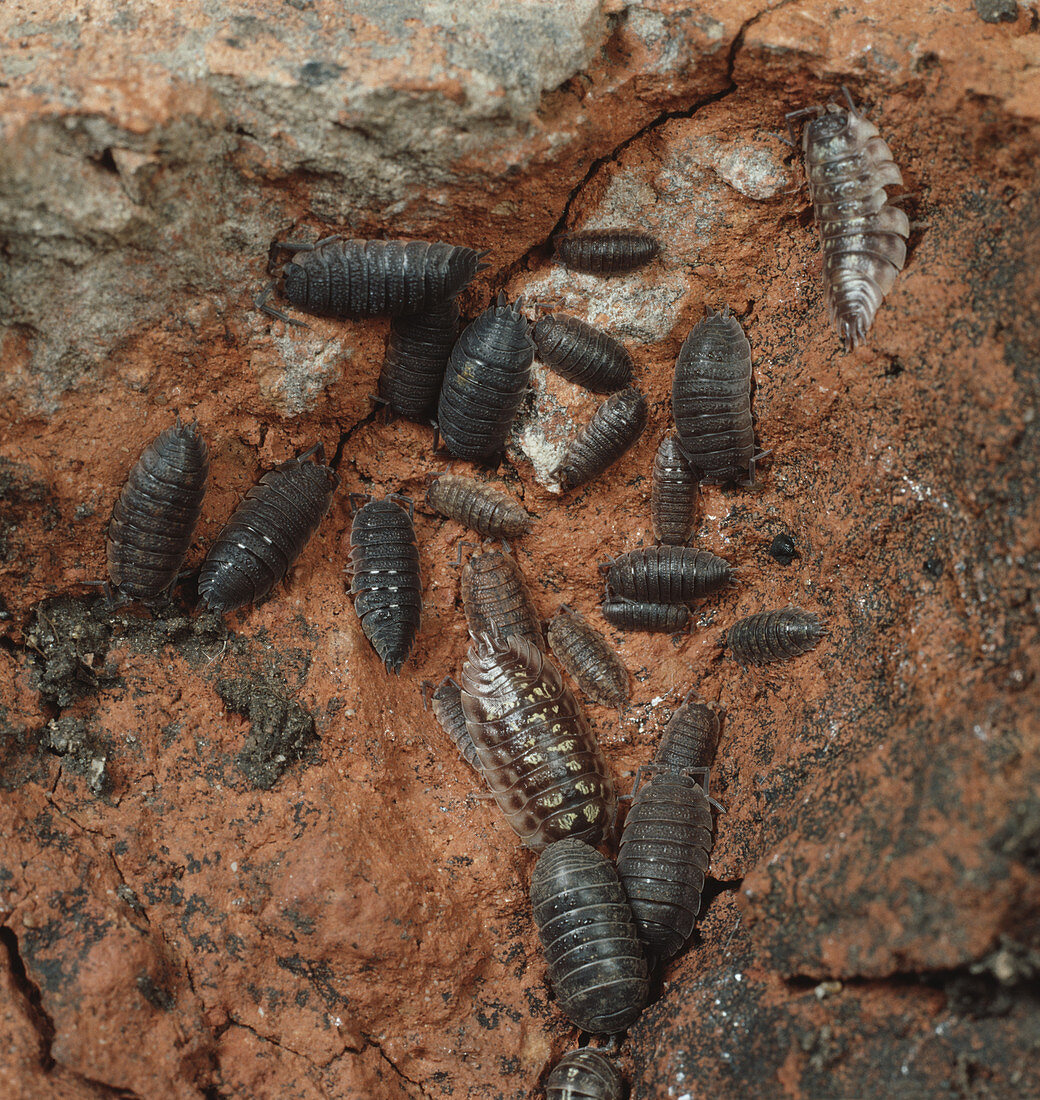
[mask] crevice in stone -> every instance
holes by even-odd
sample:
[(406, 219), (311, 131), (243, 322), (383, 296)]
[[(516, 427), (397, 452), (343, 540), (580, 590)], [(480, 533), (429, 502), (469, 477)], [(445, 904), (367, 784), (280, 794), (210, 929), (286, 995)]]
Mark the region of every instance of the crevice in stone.
[(43, 1007), (41, 994), (39, 988), (29, 977), (19, 949), (18, 937), (10, 927), (3, 925), (0, 929), (0, 939), (5, 949), (12, 976), (13, 983), (22, 996), (26, 1015), (37, 1034), (39, 1041), (39, 1057), (40, 1065), (44, 1072), (49, 1072), (56, 1064), (50, 1052), (55, 1034), (55, 1028), (52, 1019)]
[(419, 1097), (428, 1098), (430, 1094), (425, 1089), (421, 1083), (412, 1079), (405, 1075), (384, 1050), (379, 1042), (369, 1036), (363, 1034), (366, 1045), (375, 1049), (399, 1079), (418, 1090)]
[(373, 400), (373, 407), (371, 411), (344, 431), (341, 425), (340, 432), (340, 437), (334, 454), (331, 459), (329, 464), (332, 469), (338, 473), (343, 459), (346, 446), (357, 431), (372, 424), (378, 416), (385, 413), (386, 407), (382, 402)]

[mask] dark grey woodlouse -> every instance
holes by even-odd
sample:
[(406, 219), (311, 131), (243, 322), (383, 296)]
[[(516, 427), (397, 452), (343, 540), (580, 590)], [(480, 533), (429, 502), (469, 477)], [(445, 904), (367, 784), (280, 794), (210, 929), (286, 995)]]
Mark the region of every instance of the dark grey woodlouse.
[(524, 638), (540, 649), (544, 648), (541, 623), (530, 589), (515, 559), (503, 550), (489, 550), (471, 556), (463, 568), (460, 587), (465, 617), (471, 634), (494, 633), (506, 639), (516, 636)]
[(792, 536), (786, 533), (779, 533), (771, 542), (767, 552), (782, 566), (789, 566), (799, 554), (795, 541)]
[(656, 239), (638, 229), (600, 229), (566, 233), (557, 238), (555, 248), (556, 257), (568, 268), (575, 271), (602, 276), (624, 274), (644, 266), (659, 254), (660, 246)]
[(650, 994), (647, 966), (627, 898), (612, 863), (588, 844), (570, 838), (551, 845), (540, 857), (533, 873), (530, 890), (533, 914), (545, 956), (549, 978), (561, 1010), (576, 1026), (591, 1033), (613, 1034), (627, 1029), (638, 1018)]
[(906, 213), (890, 204), (884, 188), (904, 183), (888, 144), (880, 136), (877, 127), (857, 111), (846, 89), (847, 107), (831, 103), (788, 114), (789, 128), (794, 118), (811, 113), (818, 115), (803, 130), (802, 141), (808, 185), (821, 240), (824, 296), (829, 315), (848, 351), (864, 341), (878, 309), (905, 264), (910, 225)]
[(525, 534), (530, 530), (531, 516), (515, 498), (496, 488), (464, 475), (445, 474), (434, 477), (427, 491), (427, 503), (433, 510), (487, 537), (513, 539)]
[(796, 657), (812, 650), (825, 632), (817, 616), (798, 608), (789, 608), (762, 612), (741, 619), (728, 630), (727, 643), (733, 657), (742, 665), (760, 665)]
[(598, 393), (610, 393), (629, 385), (632, 379), (634, 367), (631, 356), (623, 345), (603, 331), (588, 323), (574, 317), (549, 313), (542, 316), (533, 327), (532, 334), (539, 360), (565, 379)]
[(647, 403), (642, 393), (633, 387), (628, 387), (607, 398), (600, 406), (589, 423), (571, 443), (564, 457), (554, 473), (563, 491), (570, 490), (591, 480), (612, 465), (636, 443), (646, 428), (648, 416)]
[(447, 449), (457, 457), (469, 459), (488, 459), (503, 451), (514, 416), (528, 387), (535, 350), (528, 321), (519, 309), (520, 303), (510, 304), (501, 293), (497, 303), (483, 312), (463, 331), (450, 356), (438, 403), (438, 429)]
[(434, 716), (455, 745), (463, 759), (478, 773), (482, 770), (475, 746), (469, 734), (462, 706), (460, 685), (450, 677), (446, 677), (432, 694), (431, 703)]
[(142, 451), (114, 505), (107, 533), (107, 566), (111, 583), (123, 597), (157, 603), (169, 594), (190, 545), (202, 506), (208, 472), (208, 451), (195, 422), (185, 425), (178, 423), (164, 430)]
[(608, 594), (641, 602), (663, 604), (686, 604), (701, 598), (732, 580), (731, 567), (727, 561), (709, 552), (685, 547), (661, 546), (630, 551), (615, 558), (607, 571)]
[(421, 421), (429, 417), (435, 408), (449, 358), (456, 339), (459, 314), (457, 304), (451, 300), (434, 304), (424, 313), (401, 316), (392, 320), (387, 348), (378, 383), (378, 393), (394, 414), (413, 420)]
[(699, 472), (701, 481), (708, 484), (740, 482), (754, 484), (756, 454), (750, 400), (752, 369), (750, 345), (738, 321), (727, 310), (720, 313), (708, 311), (706, 317), (693, 328), (683, 344), (678, 357), (673, 380), (672, 407), (682, 449), (692, 467)]
[(573, 678), (586, 695), (601, 705), (609, 707), (622, 707), (628, 702), (631, 688), (629, 673), (609, 641), (576, 610), (565, 604), (560, 607), (548, 626), (547, 637), (553, 652), (563, 667)]
[(398, 673), (410, 652), (420, 625), (422, 601), (419, 555), (413, 523), (407, 511), (392, 500), (372, 500), (363, 505), (355, 514), (352, 521), (349, 569), (352, 575), (350, 593), (354, 598), (354, 608), (365, 634), (388, 671)]
[(560, 1060), (550, 1073), (546, 1083), (546, 1100), (622, 1100), (623, 1090), (623, 1080), (615, 1066), (599, 1051), (587, 1047), (571, 1051)]
[(696, 471), (692, 469), (684, 455), (677, 436), (669, 435), (663, 439), (656, 452), (652, 474), (651, 519), (655, 536), (659, 543), (682, 546), (689, 542), (696, 524), (699, 498), (699, 478)]
[[(439, 242), (347, 239), (333, 235), (312, 245), (299, 242), (282, 242), (274, 248), (294, 253), (282, 272), (283, 291), (287, 299), (297, 307), (314, 314), (343, 319), (420, 314), (460, 293), (481, 269), (481, 254), (470, 248)], [(265, 312), (289, 321), (285, 315), (259, 301)]]
[(613, 596), (608, 593), (601, 610), (605, 620), (614, 626), (622, 629), (646, 632), (676, 633), (686, 628), (690, 619), (689, 609), (683, 604), (661, 604), (634, 600)]
[(661, 740), (653, 762), (655, 766), (678, 772), (710, 768), (714, 761), (720, 733), (720, 721), (717, 713), (712, 707), (694, 699), (691, 692), (673, 713), (662, 734)]
[(320, 443), (265, 474), (248, 492), (216, 539), (201, 568), (198, 586), (199, 598), (209, 610), (224, 613), (255, 602), (267, 594), (280, 581), (303, 550), (329, 509), (334, 491), (339, 484), (339, 476), (324, 463), (324, 449)]
[(461, 675), (461, 698), (469, 732), (489, 787), (512, 829), (529, 849), (538, 850), (564, 837), (576, 837), (597, 845), (612, 826), (617, 806), (614, 785), (601, 750), (573, 693), (565, 686), (558, 671), (536, 646), (518, 635), (505, 642), (499, 635), (479, 634), (473, 637)]

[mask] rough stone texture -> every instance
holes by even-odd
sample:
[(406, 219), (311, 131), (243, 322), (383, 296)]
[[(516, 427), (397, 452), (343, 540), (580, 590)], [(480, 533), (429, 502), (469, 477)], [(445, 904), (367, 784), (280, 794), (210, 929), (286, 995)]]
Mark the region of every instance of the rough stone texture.
[[(1037, 653), (1038, 469), (1040, 42), (1036, 5), (1019, 4), (1014, 22), (984, 22), (975, 6), (776, 3), (340, 4), (325, 0), (175, 6), (171, 14), (111, 3), (7, 2), (0, 10), (0, 222), (5, 228), (0, 271), (0, 749), (0, 971), (4, 984), (0, 1091), (6, 1096), (528, 1097), (575, 1036), (551, 1002), (526, 899), (530, 863), (420, 699), (420, 684), (458, 670), (465, 647), (454, 555), (467, 532), (420, 509), (416, 516), (427, 604), (415, 653), (398, 678), (387, 677), (361, 633), (343, 584), (352, 491), (423, 493), (423, 475), (445, 467), (425, 427), (386, 420), (371, 404), (388, 325), (320, 321), (292, 330), (251, 311), (272, 239), (327, 231), (441, 237), (491, 250), (491, 265), (461, 302), (470, 317), (501, 288), (602, 324), (630, 346), (652, 414), (644, 439), (600, 480), (560, 501), (546, 473), (598, 400), (540, 369), (499, 476), (537, 518), (515, 549), (545, 619), (566, 599), (600, 626), (598, 560), (651, 541), (648, 473), (668, 421), (671, 372), (680, 343), (707, 304), (732, 306), (753, 344), (757, 437), (770, 450), (757, 491), (706, 490), (695, 543), (735, 562), (740, 583), (698, 609), (690, 637), (610, 634), (634, 677), (632, 707), (588, 712), (619, 777), (648, 761), (671, 707), (692, 686), (727, 710), (712, 791), (725, 807), (712, 864), (715, 885), (695, 945), (664, 972), (662, 991), (620, 1050), (635, 1096), (1035, 1095), (1040, 837)], [(199, 418), (214, 457), (193, 565), (258, 474), (320, 439), (345, 482), (314, 542), (269, 602), (222, 623), (181, 603), (153, 618), (137, 607), (112, 611), (87, 583), (104, 575), (104, 526), (130, 464), (177, 411)], [(905, 173), (911, 254), (864, 347), (845, 357), (821, 307), (818, 249), (797, 158), (783, 142), (783, 111), (823, 100), (844, 83), (879, 125)], [(717, 646), (736, 617), (791, 602), (822, 614), (831, 636), (798, 662), (744, 673)], [(604, 282), (551, 265), (552, 231), (623, 222), (651, 228), (665, 248), (645, 271)], [(792, 534), (800, 556), (784, 568), (767, 551), (778, 532)]]

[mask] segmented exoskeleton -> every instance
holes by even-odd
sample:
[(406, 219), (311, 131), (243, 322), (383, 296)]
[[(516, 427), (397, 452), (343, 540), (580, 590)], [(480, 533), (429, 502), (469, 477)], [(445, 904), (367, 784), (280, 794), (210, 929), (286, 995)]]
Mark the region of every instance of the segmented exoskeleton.
[(688, 607), (683, 604), (662, 604), (628, 599), (608, 593), (601, 608), (604, 619), (612, 625), (622, 629), (649, 632), (676, 633), (682, 630), (689, 624), (690, 614)]
[(505, 492), (465, 475), (443, 474), (433, 478), (427, 492), (427, 504), (440, 514), (457, 522), (486, 537), (509, 539), (520, 537), (530, 530), (531, 517), (519, 502)]
[(457, 336), (458, 308), (453, 298), (443, 302), (435, 303), (424, 313), (401, 316), (392, 320), (387, 348), (378, 383), (378, 393), (395, 415), (418, 421), (428, 418), (435, 408), (449, 358)]
[(481, 765), (474, 745), (467, 728), (465, 715), (462, 708), (460, 685), (450, 677), (446, 677), (432, 694), (431, 704), (434, 715), (441, 726), (449, 736), (465, 761), (477, 772), (481, 772)]
[(825, 632), (817, 616), (798, 608), (789, 608), (762, 612), (741, 619), (730, 628), (726, 642), (734, 658), (742, 665), (762, 665), (799, 656), (813, 649)]
[(546, 1100), (622, 1100), (623, 1080), (618, 1070), (603, 1054), (592, 1048), (586, 1047), (571, 1051), (562, 1058), (552, 1070), (546, 1082)]
[(659, 543), (683, 546), (689, 542), (696, 524), (699, 495), (699, 477), (684, 455), (676, 435), (667, 435), (657, 449), (652, 473), (651, 518), (655, 536)]
[(603, 706), (614, 707), (624, 706), (630, 695), (630, 680), (628, 671), (609, 641), (576, 610), (564, 603), (549, 623), (547, 635), (550, 646), (563, 667), (575, 680), (585, 694)]
[(544, 648), (541, 623), (530, 589), (515, 559), (504, 551), (490, 550), (472, 555), (463, 568), (460, 587), (465, 616), (471, 634), (494, 633), (505, 639), (520, 635), (538, 648)]
[(588, 482), (612, 465), (635, 444), (646, 428), (648, 416), (647, 403), (642, 393), (633, 387), (628, 387), (607, 398), (597, 410), (592, 419), (571, 443), (564, 457), (554, 473), (563, 492)]
[(632, 358), (624, 346), (608, 334), (588, 323), (574, 317), (549, 313), (542, 316), (531, 331), (539, 360), (565, 379), (598, 393), (610, 393), (629, 385), (633, 374)]
[(714, 591), (732, 579), (731, 567), (727, 561), (707, 551), (675, 546), (659, 546), (630, 551), (615, 558), (607, 570), (607, 585), (609, 595), (652, 604), (687, 604)]
[(635, 229), (596, 229), (566, 233), (557, 238), (555, 248), (556, 257), (570, 270), (602, 276), (628, 273), (647, 264), (659, 254), (660, 246), (657, 240), (647, 234)]
[(654, 765), (678, 772), (710, 768), (715, 758), (720, 731), (720, 720), (715, 709), (695, 699), (691, 691), (674, 712), (663, 732), (659, 746), (654, 758)]

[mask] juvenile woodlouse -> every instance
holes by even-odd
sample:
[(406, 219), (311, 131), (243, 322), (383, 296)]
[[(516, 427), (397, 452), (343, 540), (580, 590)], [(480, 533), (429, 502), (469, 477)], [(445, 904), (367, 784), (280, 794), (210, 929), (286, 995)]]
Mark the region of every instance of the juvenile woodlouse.
[(420, 625), (422, 601), (419, 555), (413, 523), (407, 511), (391, 500), (371, 500), (358, 509), (352, 520), (349, 566), (352, 577), (350, 593), (354, 598), (354, 608), (365, 634), (388, 671), (398, 673), (409, 654)]
[(744, 480), (744, 484), (753, 485), (756, 458), (750, 399), (752, 368), (750, 345), (738, 321), (727, 310), (718, 313), (708, 310), (705, 318), (692, 329), (680, 350), (673, 379), (672, 408), (682, 450), (703, 483), (724, 484)]
[(717, 749), (720, 731), (720, 721), (717, 712), (706, 704), (695, 700), (691, 692), (673, 713), (663, 732), (659, 746), (654, 758), (654, 765), (678, 772), (708, 768), (713, 764)]
[[(459, 294), (481, 269), (479, 253), (470, 248), (440, 242), (348, 239), (332, 236), (312, 244), (288, 241), (275, 245), (275, 249), (293, 252), (292, 259), (282, 268), (283, 294), (293, 305), (314, 314), (343, 319), (421, 314)], [(288, 321), (284, 314), (265, 304), (266, 293), (258, 302), (262, 311)]]
[(786, 533), (780, 533), (775, 536), (770, 545), (767, 552), (780, 564), (784, 566), (790, 565), (799, 554), (795, 541), (792, 536)]
[(465, 475), (445, 474), (434, 477), (427, 491), (427, 503), (435, 511), (486, 537), (513, 539), (525, 534), (530, 530), (531, 517), (521, 504), (508, 494)]
[(539, 360), (565, 379), (598, 393), (611, 393), (630, 384), (634, 368), (631, 356), (623, 345), (603, 331), (588, 323), (574, 317), (549, 313), (542, 316), (533, 327), (532, 334)]
[(431, 703), (434, 716), (455, 745), (463, 759), (478, 773), (482, 770), (475, 746), (469, 734), (462, 706), (460, 685), (447, 676), (432, 694)]
[(178, 423), (164, 430), (142, 451), (114, 505), (107, 533), (107, 565), (111, 583), (123, 597), (157, 603), (169, 594), (190, 544), (203, 502), (208, 471), (208, 452), (196, 423), (185, 425)]
[(903, 181), (888, 144), (879, 135), (878, 128), (857, 111), (846, 89), (847, 108), (831, 103), (788, 114), (789, 128), (794, 118), (811, 113), (818, 115), (803, 130), (802, 140), (809, 191), (821, 239), (824, 296), (830, 318), (849, 351), (864, 341), (879, 307), (905, 263), (910, 226), (906, 213), (888, 203), (885, 187), (902, 185)]
[(602, 1054), (593, 1048), (580, 1048), (565, 1055), (552, 1070), (546, 1082), (546, 1100), (622, 1100), (623, 1090), (623, 1081), (618, 1069)]
[(676, 633), (686, 628), (690, 618), (689, 609), (683, 604), (662, 604), (639, 601), (614, 596), (609, 593), (602, 605), (601, 611), (606, 621), (612, 625), (622, 629), (646, 632)]
[(571, 443), (564, 457), (554, 473), (563, 491), (568, 491), (593, 479), (615, 462), (635, 444), (646, 428), (648, 416), (647, 403), (642, 393), (633, 387), (628, 387), (607, 398), (597, 410), (592, 419)]
[(727, 637), (727, 644), (734, 658), (742, 665), (763, 665), (771, 662), (794, 658), (813, 649), (825, 632), (817, 616), (798, 608), (789, 608), (762, 612), (741, 619), (730, 628)]
[(453, 298), (433, 305), (424, 313), (400, 316), (392, 320), (387, 348), (378, 383), (378, 393), (393, 413), (408, 419), (421, 421), (431, 414), (436, 404), (449, 358), (457, 336), (458, 308)]
[(512, 422), (528, 386), (535, 350), (528, 321), (520, 310), (520, 303), (509, 303), (502, 292), (496, 303), (482, 313), (465, 329), (451, 353), (438, 404), (438, 429), (447, 449), (459, 458), (486, 459), (500, 453), (504, 448)]
[(696, 471), (691, 468), (684, 455), (677, 436), (670, 434), (663, 439), (656, 452), (652, 474), (651, 519), (655, 536), (659, 543), (683, 546), (689, 542), (696, 524), (699, 495), (699, 479)]
[(340, 477), (324, 463), (324, 448), (320, 443), (268, 472), (248, 492), (217, 537), (202, 566), (198, 584), (199, 598), (209, 610), (224, 613), (255, 602), (267, 594), (285, 575), (314, 533), (328, 510)]
[(602, 633), (594, 628), (579, 612), (564, 604), (549, 623), (547, 635), (550, 646), (563, 667), (574, 679), (585, 694), (601, 705), (609, 707), (622, 707), (628, 700), (631, 691), (629, 673), (617, 653)]
[(574, 837), (598, 844), (612, 824), (616, 811), (615, 789), (603, 754), (574, 695), (563, 683), (561, 675), (537, 647), (518, 635), (504, 641), (500, 636), (481, 633), (473, 637), (461, 675), (461, 698), (467, 726), (486, 780), (501, 810), (526, 847), (538, 851), (562, 837)]
[(597, 229), (563, 234), (556, 239), (555, 254), (567, 268), (579, 272), (603, 276), (628, 273), (647, 264), (660, 253), (660, 244), (651, 236), (635, 229)]
[(707, 551), (684, 547), (660, 546), (630, 551), (614, 559), (607, 572), (608, 593), (640, 602), (663, 604), (686, 604), (701, 598), (732, 580), (731, 567), (727, 561)]
[(540, 649), (544, 648), (541, 623), (529, 586), (514, 558), (504, 551), (491, 550), (472, 555), (463, 568), (460, 587), (465, 617), (471, 634), (495, 633), (505, 640), (515, 636), (524, 638)]
[(549, 978), (561, 1010), (578, 1028), (593, 1033), (613, 1034), (627, 1029), (639, 1016), (649, 996), (649, 984), (647, 966), (626, 896), (612, 863), (598, 851), (577, 839), (564, 839), (548, 847), (539, 858), (532, 876), (530, 894), (533, 912), (545, 956)]

